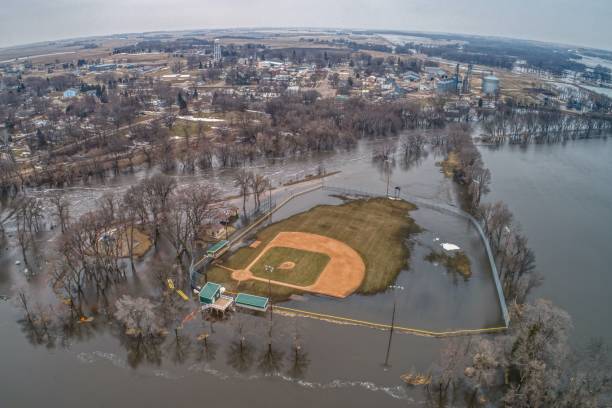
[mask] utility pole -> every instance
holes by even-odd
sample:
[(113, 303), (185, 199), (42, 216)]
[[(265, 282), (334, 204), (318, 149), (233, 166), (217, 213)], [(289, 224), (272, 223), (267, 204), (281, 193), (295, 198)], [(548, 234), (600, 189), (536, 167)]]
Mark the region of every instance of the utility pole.
[(396, 285), (392, 285), (388, 287), (393, 290), (393, 305), (391, 323), (388, 342), (385, 359), (384, 366), (389, 368), (389, 362), (390, 352), (394, 330), (396, 310), (396, 305), (397, 299), (396, 290), (404, 290), (403, 286)]
[(389, 338), (388, 343), (385, 360), (384, 366), (388, 367), (390, 365), (388, 364), (390, 352), (393, 334), (394, 330), (394, 326), (396, 309), (396, 302), (394, 298), (392, 315), (391, 326), (389, 334)]
[(268, 335), (269, 340), (268, 343), (268, 350), (270, 354), (272, 351), (272, 342), (273, 314), (271, 298), (271, 275), (275, 268), (269, 265), (265, 265), (265, 269), (268, 275), (268, 293), (270, 305), (270, 317)]

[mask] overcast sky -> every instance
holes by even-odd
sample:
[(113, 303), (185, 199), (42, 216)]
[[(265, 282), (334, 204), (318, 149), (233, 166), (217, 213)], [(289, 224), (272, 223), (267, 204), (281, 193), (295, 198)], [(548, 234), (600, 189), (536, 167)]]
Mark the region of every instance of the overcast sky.
[(94, 35), (132, 32), (205, 28), (258, 27), (329, 27), (395, 29), (505, 36), (612, 49), (612, 0), (300, 0), (24, 0), (0, 0), (0, 47), (42, 41)]

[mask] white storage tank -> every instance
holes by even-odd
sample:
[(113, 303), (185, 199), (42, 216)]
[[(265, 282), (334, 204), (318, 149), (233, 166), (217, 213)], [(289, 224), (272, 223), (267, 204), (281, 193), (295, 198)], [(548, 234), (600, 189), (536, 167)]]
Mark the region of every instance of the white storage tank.
[(488, 75), (490, 76), (486, 76), (483, 78), (482, 87), (482, 92), (486, 95), (494, 95), (498, 93), (499, 91), (500, 86), (500, 82), (499, 78), (493, 75)]

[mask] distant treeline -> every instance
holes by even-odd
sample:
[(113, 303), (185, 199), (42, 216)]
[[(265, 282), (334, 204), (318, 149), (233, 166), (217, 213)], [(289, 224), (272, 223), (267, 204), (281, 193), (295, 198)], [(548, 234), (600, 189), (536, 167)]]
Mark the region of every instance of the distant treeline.
[(607, 137), (612, 129), (612, 119), (605, 115), (591, 114), (573, 115), (565, 113), (557, 109), (514, 109), (510, 107), (503, 106), (482, 120), (483, 140), (490, 143), (500, 144), (506, 141), (511, 144), (550, 143), (563, 142), (569, 140), (594, 138), (599, 137)]
[(322, 66), (327, 66), (329, 63), (334, 64), (348, 60), (350, 56), (350, 53), (344, 50), (340, 50), (331, 48), (310, 48), (291, 47), (287, 48), (283, 48), (260, 50), (257, 55), (262, 59), (270, 59), (289, 60), (294, 63), (312, 62)]
[[(395, 48), (397, 53), (404, 53), (411, 49), (415, 49), (429, 56), (442, 58), (464, 63), (478, 64), (502, 68), (511, 69), (514, 63), (519, 60), (525, 61), (528, 67), (535, 70), (546, 71), (558, 75), (567, 70), (578, 72), (585, 72), (589, 70), (586, 65), (579, 62), (581, 56), (575, 51), (551, 45), (522, 40), (518, 40), (499, 38), (487, 38), (467, 35), (447, 34), (426, 34), (415, 32), (383, 31), (372, 31), (366, 30), (353, 32), (366, 35), (383, 34), (389, 34), (421, 37), (445, 41), (459, 41), (464, 44), (456, 44), (432, 46), (410, 43)], [(597, 57), (611, 59), (610, 54), (599, 50), (580, 50), (582, 54)], [(379, 51), (387, 51), (385, 48)], [(390, 52), (391, 47), (387, 47)]]
[(187, 49), (204, 47), (213, 45), (210, 41), (202, 39), (192, 38), (182, 38), (170, 41), (154, 40), (147, 40), (136, 43), (136, 44), (113, 48), (113, 54), (122, 53), (160, 52), (166, 52), (170, 53)]
[(341, 38), (337, 38), (330, 40), (314, 39), (310, 38), (308, 39), (302, 39), (302, 41), (313, 42), (319, 44), (326, 44), (347, 47), (354, 51), (359, 51), (364, 50), (386, 52), (393, 52), (393, 47), (382, 44), (368, 43), (357, 43), (357, 42)]
[(572, 51), (562, 50), (551, 47), (510, 43), (504, 43), (502, 47), (498, 41), (489, 41), (482, 40), (475, 44), (433, 46), (409, 45), (422, 53), (432, 57), (438, 57), (464, 63), (479, 64), (508, 69), (512, 69), (514, 63), (519, 60), (523, 60), (529, 68), (542, 71), (546, 71), (558, 75), (567, 70), (578, 72), (584, 72), (587, 67), (581, 63), (577, 62), (581, 57)]

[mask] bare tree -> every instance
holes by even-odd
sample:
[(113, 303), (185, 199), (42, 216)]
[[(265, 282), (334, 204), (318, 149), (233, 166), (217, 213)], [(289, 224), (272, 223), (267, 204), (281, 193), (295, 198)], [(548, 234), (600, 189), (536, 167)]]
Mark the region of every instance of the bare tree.
[(160, 230), (166, 216), (171, 195), (176, 185), (175, 180), (162, 174), (158, 174), (142, 181), (142, 189), (144, 205), (148, 214), (148, 221), (152, 224), (154, 244), (157, 247)]
[(70, 220), (70, 204), (63, 194), (63, 191), (60, 191), (51, 195), (50, 200), (54, 210), (54, 216), (56, 217), (62, 233), (65, 233), (68, 227)]
[(161, 331), (158, 325), (155, 311), (155, 307), (151, 301), (145, 298), (133, 298), (125, 294), (115, 302), (115, 318), (125, 327), (125, 332), (128, 336), (139, 337), (147, 337), (159, 335)]
[(425, 142), (425, 138), (422, 133), (418, 132), (408, 132), (401, 140), (401, 150), (403, 155), (405, 159), (417, 157), (420, 155), (424, 148)]
[(198, 140), (198, 145), (197, 149), (198, 153), (197, 162), (198, 166), (202, 169), (207, 169), (212, 167), (213, 163), (214, 151), (212, 146), (209, 141), (203, 139)]
[(162, 121), (165, 126), (169, 129), (172, 129), (177, 119), (177, 115), (173, 113), (165, 113), (162, 117)]
[(452, 400), (455, 392), (459, 385), (459, 380), (463, 374), (463, 370), (467, 363), (470, 341), (465, 341), (460, 338), (452, 338), (445, 341), (445, 344), (442, 350), (439, 363), (434, 366), (431, 377), (431, 381), (426, 387), (429, 400), (433, 406), (443, 407), (452, 406)]
[(251, 182), (253, 175), (252, 173), (247, 171), (244, 169), (240, 169), (237, 173), (234, 180), (235, 186), (239, 188), (239, 191), (243, 199), (243, 215), (246, 219), (247, 215), (246, 204), (248, 196), (250, 192)]
[(512, 224), (513, 216), (507, 205), (499, 201), (493, 204), (483, 204), (480, 209), (479, 214), (484, 224), (484, 229), (492, 245), (496, 251), (500, 251), (503, 236), (510, 231)]
[(253, 363), (254, 359), (254, 348), (250, 341), (248, 341), (246, 336), (247, 330), (243, 316), (237, 316), (237, 319), (235, 323), (236, 335), (237, 338), (231, 342), (227, 354), (228, 364), (240, 372), (243, 372), (249, 369)]
[(4, 210), (0, 218), (0, 240), (4, 239), (5, 235), (5, 229), (4, 225), (10, 220), (14, 219), (17, 213), (20, 209), (22, 205), (22, 201), (24, 200), (24, 196), (20, 194), (14, 196), (5, 198), (2, 208)]
[(38, 303), (32, 307), (30, 297), (25, 289), (18, 289), (17, 294), (17, 306), (22, 309), (26, 317), (20, 322), (27, 336), (31, 343), (36, 345), (45, 344), (48, 348), (53, 346), (55, 336), (52, 332), (52, 321), (49, 312), (51, 308), (46, 308)]
[(260, 174), (257, 174), (252, 176), (250, 180), (251, 184), (251, 189), (254, 195), (255, 205), (255, 209), (259, 211), (261, 204), (260, 197), (266, 190), (270, 185), (269, 180), (264, 176)]
[(486, 194), (490, 191), (489, 187), (491, 179), (491, 175), (490, 170), (477, 165), (471, 175), (471, 181), (469, 184), (469, 188), (470, 194), (472, 198), (472, 208), (477, 208), (479, 207), (482, 196)]
[(298, 320), (294, 319), (295, 324), (292, 342), (292, 351), (288, 354), (289, 364), (288, 374), (293, 378), (302, 378), (304, 375), (309, 365), (310, 361), (308, 354), (304, 349), (303, 345), (303, 341), (298, 328)]
[[(508, 331), (495, 337), (483, 336), (472, 338), (451, 348), (450, 364), (443, 363), (442, 373), (434, 377), (435, 387), (429, 387), (429, 394), (449, 380), (458, 391), (465, 390), (466, 404), (471, 407), (485, 405), (493, 401), (501, 401), (511, 407), (578, 406), (584, 405), (561, 404), (560, 401), (570, 401), (575, 397), (582, 401), (582, 396), (571, 379), (579, 377), (584, 379), (585, 372), (576, 368), (576, 364), (568, 364), (567, 357), (569, 353), (568, 333), (571, 328), (571, 319), (567, 313), (553, 306), (550, 302), (539, 300), (522, 305), (513, 304), (510, 309), (512, 316), (511, 320), (512, 324)], [(453, 401), (437, 400), (438, 406), (454, 406)], [(594, 385), (595, 394), (590, 395), (585, 401), (595, 398), (602, 388)]]
[(136, 273), (136, 270), (134, 262), (134, 248), (135, 244), (134, 239), (134, 234), (139, 213), (139, 198), (133, 196), (131, 188), (124, 196), (120, 206), (120, 210), (118, 219), (119, 223), (119, 228), (121, 232), (121, 238), (125, 243), (128, 253), (132, 274)]
[(181, 171), (188, 173), (194, 173), (195, 169), (196, 161), (196, 157), (197, 153), (189, 143), (188, 141), (185, 141), (181, 148), (179, 150), (177, 156), (179, 161), (181, 165)]
[(21, 249), (23, 259), (25, 264), (29, 266), (27, 252), (35, 242), (35, 234), (40, 230), (40, 223), (43, 217), (41, 204), (38, 199), (31, 197), (25, 197), (21, 203), (19, 208), (15, 215), (17, 230), (17, 237), (18, 243)]
[[(472, 391), (467, 405), (471, 407), (479, 405), (486, 400), (485, 395), (489, 387), (495, 385), (498, 378), (499, 372), (500, 362), (498, 361), (500, 353), (496, 349), (496, 344), (484, 338), (478, 338), (472, 345), (473, 349), (470, 364), (465, 368), (464, 372), (470, 387)], [(480, 394), (480, 400), (477, 399)]]
[(174, 205), (169, 208), (162, 230), (164, 234), (175, 249), (176, 261), (183, 266), (183, 256), (186, 255), (191, 262), (194, 256), (193, 251), (195, 247), (195, 243), (199, 236), (206, 220), (210, 217), (211, 210), (210, 206), (217, 191), (213, 188), (207, 185), (185, 188), (175, 192), (173, 196)]

